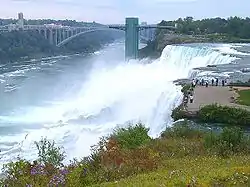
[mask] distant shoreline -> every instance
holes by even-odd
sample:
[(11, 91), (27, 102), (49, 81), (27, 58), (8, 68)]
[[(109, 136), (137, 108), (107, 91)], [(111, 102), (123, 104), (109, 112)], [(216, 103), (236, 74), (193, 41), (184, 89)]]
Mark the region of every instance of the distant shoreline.
[(209, 43), (219, 44), (238, 43), (246, 43), (246, 44), (250, 43), (250, 39), (246, 39), (234, 38), (232, 39), (228, 37), (222, 38), (214, 38), (206, 37), (209, 35), (203, 35), (203, 37), (195, 37), (187, 35), (178, 36), (173, 34), (166, 34), (163, 36), (158, 36), (154, 41), (148, 42), (147, 46), (139, 50), (139, 58), (149, 58), (156, 59), (160, 57), (163, 50), (167, 45), (177, 45), (182, 44)]

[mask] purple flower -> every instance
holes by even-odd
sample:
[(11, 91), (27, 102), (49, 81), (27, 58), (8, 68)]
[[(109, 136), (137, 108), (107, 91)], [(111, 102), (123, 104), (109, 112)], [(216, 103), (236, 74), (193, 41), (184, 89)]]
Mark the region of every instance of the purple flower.
[(62, 169), (64, 170), (60, 170), (60, 172), (62, 175), (66, 175), (70, 172), (66, 169)]
[(56, 185), (61, 184), (65, 184), (66, 180), (65, 182), (65, 178), (64, 175), (60, 174), (57, 176), (58, 175), (54, 175), (54, 177), (50, 180), (49, 185), (53, 185), (51, 184)]
[(32, 185), (28, 184), (26, 184), (26, 187), (32, 187)]
[(44, 175), (48, 173), (46, 172), (43, 165), (37, 165), (33, 167), (30, 172), (32, 176), (33, 175), (37, 175), (39, 174)]

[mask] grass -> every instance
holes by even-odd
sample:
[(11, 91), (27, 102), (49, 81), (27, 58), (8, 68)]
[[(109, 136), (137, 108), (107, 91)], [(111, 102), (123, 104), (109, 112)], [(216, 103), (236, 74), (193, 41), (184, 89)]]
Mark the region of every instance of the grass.
[(38, 150), (38, 159), (33, 162), (22, 160), (5, 165), (3, 169), (5, 176), (0, 182), (0, 186), (17, 187), (27, 186), (29, 187), (52, 186), (82, 187), (91, 186), (157, 186), (228, 186), (232, 185), (245, 186), (250, 186), (250, 138), (240, 128), (224, 128), (222, 132), (216, 132), (206, 129), (200, 130), (193, 128), (188, 121), (175, 123), (172, 128), (167, 128), (158, 139), (151, 139), (148, 135), (148, 129), (141, 124), (130, 125), (129, 127), (115, 129), (113, 133), (109, 136), (101, 138), (97, 145), (92, 147), (92, 151), (90, 156), (82, 159), (72, 161), (70, 165), (63, 165), (62, 163), (64, 156), (63, 148), (57, 148), (54, 142), (50, 143), (47, 139), (43, 139), (39, 142), (35, 142)]
[(239, 97), (237, 99), (237, 103), (243, 105), (250, 106), (250, 89), (246, 90), (241, 90), (237, 92), (239, 95)]
[(161, 169), (157, 170), (157, 171), (145, 174), (142, 174), (119, 181), (94, 185), (93, 187), (118, 187), (132, 187), (136, 186), (140, 187), (171, 186), (185, 187), (189, 185), (192, 186), (229, 186), (233, 185), (244, 186), (250, 186), (250, 168), (249, 164), (250, 160), (250, 156), (240, 156), (232, 157), (225, 159), (215, 156), (210, 157), (206, 156), (202, 157), (188, 157), (176, 159), (170, 159), (165, 161)]

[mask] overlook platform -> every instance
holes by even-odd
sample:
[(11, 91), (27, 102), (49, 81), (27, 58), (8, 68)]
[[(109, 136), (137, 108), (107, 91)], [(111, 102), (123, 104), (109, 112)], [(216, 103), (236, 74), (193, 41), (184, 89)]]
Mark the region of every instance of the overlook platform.
[(238, 107), (249, 110), (250, 112), (250, 107), (242, 105), (236, 104), (233, 100), (233, 98), (237, 100), (238, 94), (235, 90), (233, 90), (236, 89), (240, 90), (245, 89), (250, 89), (250, 87), (232, 87), (235, 88), (233, 89), (228, 88), (230, 87), (224, 86), (226, 87), (218, 86), (211, 86), (207, 87), (203, 86), (197, 86), (194, 90), (194, 98), (193, 103), (188, 102), (187, 107), (188, 112), (193, 113), (198, 112), (200, 108), (206, 105), (214, 104), (216, 103), (223, 106)]

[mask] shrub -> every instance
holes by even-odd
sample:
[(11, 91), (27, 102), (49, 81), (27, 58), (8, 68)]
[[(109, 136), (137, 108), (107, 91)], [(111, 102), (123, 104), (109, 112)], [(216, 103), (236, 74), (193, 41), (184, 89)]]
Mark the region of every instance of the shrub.
[(65, 173), (60, 170), (59, 167), (62, 166), (62, 162), (65, 157), (64, 152), (61, 151), (61, 148), (55, 146), (55, 143), (49, 141), (45, 138), (44, 138), (38, 142), (35, 142), (38, 152), (38, 160), (31, 163), (25, 160), (20, 159), (16, 162), (12, 162), (3, 166), (3, 171), (5, 175), (5, 179), (2, 182), (2, 184), (12, 186), (27, 186), (29, 185), (34, 187), (38, 186), (57, 185), (65, 185)]
[(143, 124), (139, 123), (134, 126), (130, 125), (126, 128), (119, 128), (113, 131), (115, 132), (110, 136), (113, 138), (114, 138), (122, 149), (134, 149), (146, 144), (151, 140), (150, 136), (148, 134), (149, 128), (146, 128)]
[(187, 156), (193, 156), (191, 157), (200, 156), (206, 154), (206, 150), (204, 150), (204, 147), (202, 139), (194, 139), (174, 138), (170, 138), (164, 139), (166, 138), (162, 139), (156, 139), (151, 142), (149, 146), (149, 147), (157, 153), (158, 153), (160, 157), (162, 160), (163, 161), (170, 158), (181, 158)]
[(185, 111), (183, 109), (182, 105), (181, 105), (176, 108), (172, 110), (172, 112), (171, 117), (172, 117), (174, 121), (176, 121), (180, 119), (184, 119), (186, 116)]
[(184, 84), (181, 90), (181, 91), (183, 94), (187, 94), (189, 90), (191, 90), (192, 87), (191, 84), (185, 84), (185, 86)]
[(204, 143), (205, 147), (211, 151), (213, 151), (220, 155), (224, 157), (237, 153), (249, 152), (250, 144), (249, 137), (244, 135), (243, 131), (240, 129), (236, 127), (231, 128), (225, 127), (222, 132), (222, 133), (217, 134), (212, 132), (204, 138)]
[[(29, 185), (34, 187), (43, 186), (47, 186), (52, 178), (52, 175), (48, 174), (51, 172), (48, 172), (50, 168), (45, 166), (40, 165), (35, 162), (32, 164), (27, 161), (19, 159), (17, 162), (12, 162), (5, 165), (4, 164), (3, 171), (6, 177), (0, 182), (1, 186), (7, 185), (8, 186), (27, 186)], [(54, 174), (56, 173), (55, 171)]]
[(53, 167), (58, 167), (62, 166), (62, 161), (63, 161), (65, 157), (65, 153), (62, 151), (60, 147), (57, 147), (56, 148), (54, 140), (53, 142), (48, 141), (46, 138), (42, 138), (39, 142), (35, 142), (36, 148), (37, 146), (38, 154), (38, 161), (42, 164), (49, 164), (55, 166)]
[(213, 105), (208, 105), (201, 108), (198, 114), (198, 118), (201, 122), (210, 123), (222, 123), (232, 125), (248, 126), (250, 123), (250, 112), (244, 109), (230, 107), (224, 106), (220, 106), (216, 104), (211, 104)]
[(181, 121), (174, 124), (173, 125), (172, 127), (167, 127), (165, 131), (162, 132), (161, 137), (164, 138), (201, 138), (203, 135), (205, 133), (197, 129), (193, 128), (190, 126), (188, 121), (186, 120), (183, 121)]
[(18, 159), (18, 161), (16, 162), (11, 162), (7, 164), (3, 165), (2, 172), (3, 172), (5, 176), (3, 181), (0, 182), (1, 186), (7, 185), (11, 186), (15, 186), (15, 184), (24, 185), (26, 184), (26, 181), (24, 180), (20, 180), (21, 176), (28, 174), (29, 174), (29, 166), (30, 166), (28, 161), (22, 159)]
[(67, 168), (68, 172), (68, 173), (65, 180), (67, 185), (65, 185), (71, 187), (80, 186), (88, 186), (95, 183), (98, 183), (99, 178), (97, 174), (94, 170), (91, 169), (89, 164), (84, 162), (76, 162), (72, 164)]

